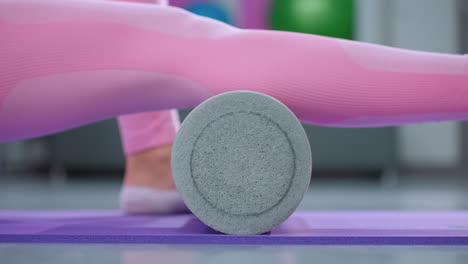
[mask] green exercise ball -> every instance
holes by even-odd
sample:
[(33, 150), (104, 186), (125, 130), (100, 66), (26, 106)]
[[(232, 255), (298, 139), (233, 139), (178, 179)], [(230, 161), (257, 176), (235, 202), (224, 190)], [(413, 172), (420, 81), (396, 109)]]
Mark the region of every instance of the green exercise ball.
[(353, 39), (353, 0), (273, 0), (270, 12), (270, 21), (272, 29), (306, 33), (321, 35), (340, 38), (349, 39)]

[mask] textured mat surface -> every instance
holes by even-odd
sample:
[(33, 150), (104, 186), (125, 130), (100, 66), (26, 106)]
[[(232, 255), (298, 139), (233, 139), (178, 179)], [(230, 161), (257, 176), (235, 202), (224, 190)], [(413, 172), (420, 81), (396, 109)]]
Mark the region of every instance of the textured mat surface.
[(115, 211), (0, 211), (0, 242), (37, 243), (154, 243), (177, 244), (302, 244), (397, 245), (468, 245), (468, 212), (301, 212), (296, 212), (285, 222), (277, 227), (269, 234), (250, 236), (223, 235), (212, 230), (191, 214), (154, 216), (127, 216)]

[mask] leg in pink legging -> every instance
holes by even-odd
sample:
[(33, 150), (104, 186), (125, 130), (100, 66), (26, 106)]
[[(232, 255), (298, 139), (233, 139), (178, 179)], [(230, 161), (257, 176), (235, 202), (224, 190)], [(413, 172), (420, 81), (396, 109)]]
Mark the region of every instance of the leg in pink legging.
[[(160, 111), (140, 113), (121, 116), (118, 119), (123, 148), (126, 154), (129, 155), (137, 153), (159, 146), (171, 144), (175, 138), (175, 136), (180, 125), (177, 110), (167, 110), (165, 111)], [(167, 5), (167, 0), (119, 0), (121, 1), (147, 3), (146, 4), (156, 3), (155, 4)]]
[[(120, 196), (120, 203), (121, 207), (125, 212), (134, 213), (167, 213), (187, 210), (178, 192), (176, 191), (171, 171), (170, 160), (172, 145), (177, 131), (179, 127), (178, 111), (160, 111), (158, 112), (148, 112), (124, 116), (119, 118), (119, 122), (123, 144), (126, 151), (126, 168), (124, 180)], [(144, 148), (131, 152), (127, 151), (135, 146), (139, 146)]]
[(0, 140), (4, 141), (38, 136), (123, 114), (165, 109), (193, 107), (213, 95), (234, 90), (252, 90), (272, 95), (290, 107), (302, 121), (321, 125), (354, 127), (391, 125), (450, 120), (462, 120), (468, 117), (467, 58), (463, 56), (417, 52), (305, 34), (254, 30), (241, 30), (210, 19), (197, 16), (177, 8), (118, 2), (75, 0), (64, 1), (58, 0), (28, 1), (24, 0), (5, 0), (0, 3), (0, 33), (2, 37), (0, 53)]
[[(174, 186), (171, 170), (170, 161), (171, 148), (177, 132), (180, 126), (177, 110), (165, 110), (163, 111), (157, 111), (131, 114), (118, 117), (118, 121), (122, 144), (126, 157), (126, 166), (124, 179), (120, 196), (120, 205), (123, 210), (130, 213), (167, 213), (186, 209), (186, 208)], [(154, 4), (167, 5), (167, 0), (125, 0), (129, 2), (140, 2), (146, 4)]]
[(5, 141), (38, 136), (121, 115), (149, 111), (193, 107), (213, 95), (234, 90), (251, 90), (271, 95), (286, 104), (303, 121), (320, 125), (350, 127), (381, 126), (440, 121), (468, 119), (468, 69), (466, 56), (418, 52), (298, 33), (238, 29), (210, 19), (197, 16), (177, 8), (118, 2), (107, 2), (83, 0), (45, 0), (39, 1), (5, 0), (0, 3), (0, 102), (0, 140)]

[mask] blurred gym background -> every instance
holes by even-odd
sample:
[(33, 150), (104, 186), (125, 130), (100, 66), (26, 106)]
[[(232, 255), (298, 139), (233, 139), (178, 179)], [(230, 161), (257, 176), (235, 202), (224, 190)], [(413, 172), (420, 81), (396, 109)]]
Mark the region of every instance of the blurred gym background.
[[(316, 209), (456, 209), (468, 207), (466, 195), (468, 176), (465, 168), (468, 163), (468, 125), (460, 122), (446, 122), (396, 127), (355, 129), (333, 128), (304, 125), (310, 140), (313, 156), (312, 195), (317, 195), (322, 204), (313, 199), (305, 200), (305, 208)], [(173, 5), (244, 28), (285, 30), (317, 34), (425, 51), (452, 53), (468, 53), (468, 1), (459, 0), (247, 0), (171, 0)], [(118, 192), (124, 169), (124, 162), (116, 120), (108, 120), (42, 138), (0, 144), (0, 208), (20, 209), (27, 208), (117, 208)], [(179, 112), (183, 119), (190, 110), (183, 110)]]

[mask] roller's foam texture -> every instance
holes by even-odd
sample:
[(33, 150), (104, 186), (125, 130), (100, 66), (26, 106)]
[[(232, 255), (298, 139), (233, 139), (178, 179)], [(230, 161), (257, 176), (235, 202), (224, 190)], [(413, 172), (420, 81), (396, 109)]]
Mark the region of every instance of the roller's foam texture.
[(6, 141), (34, 137), (121, 115), (150, 111), (194, 107), (214, 95), (235, 90), (251, 90), (272, 96), (290, 108), (301, 121), (328, 126), (355, 127), (397, 125), (425, 122), (467, 119), (468, 68), (466, 56), (411, 51), (305, 34), (263, 30), (243, 30), (172, 7), (135, 3), (86, 0), (45, 0), (39, 1), (17, 0), (5, 0), (0, 2), (0, 106), (0, 141)]
[[(128, 243), (195, 244), (281, 245), (286, 244), (349, 245), (468, 245), (468, 231), (466, 227), (467, 211), (452, 212), (448, 211), (438, 212), (385, 211), (359, 212), (353, 211), (339, 212), (296, 212), (282, 224), (273, 229), (271, 233), (257, 236), (231, 235), (224, 235), (216, 232), (202, 223), (193, 215), (187, 214), (123, 216), (120, 211), (0, 211), (0, 243)], [(153, 258), (155, 247), (150, 249)]]
[(211, 98), (194, 109), (184, 121), (174, 143), (171, 162), (174, 180), (178, 190), (189, 209), (207, 225), (221, 232), (231, 234), (261, 234), (269, 231), (292, 214), (299, 204), (310, 183), (312, 164), (311, 152), (307, 136), (300, 122), (287, 107), (272, 97), (259, 93), (243, 91), (237, 91), (222, 94)]

